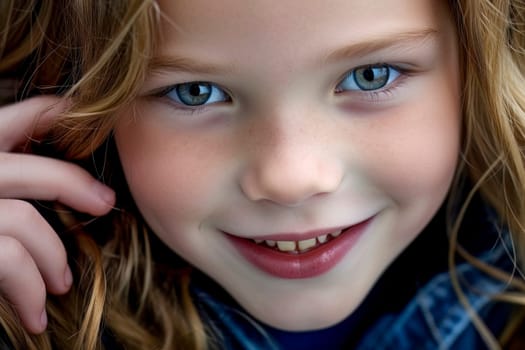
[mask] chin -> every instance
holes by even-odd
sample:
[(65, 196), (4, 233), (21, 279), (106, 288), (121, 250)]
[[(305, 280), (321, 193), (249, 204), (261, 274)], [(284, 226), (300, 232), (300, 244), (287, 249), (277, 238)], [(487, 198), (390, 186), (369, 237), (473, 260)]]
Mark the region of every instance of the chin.
[(293, 305), (285, 306), (281, 304), (276, 305), (272, 308), (266, 308), (262, 310), (247, 310), (251, 315), (263, 323), (272, 327), (285, 331), (291, 331), (295, 332), (319, 330), (333, 326), (344, 320), (354, 312), (360, 303), (353, 305), (344, 305), (343, 308), (341, 304), (327, 306), (317, 303), (312, 303), (307, 306), (297, 304)]

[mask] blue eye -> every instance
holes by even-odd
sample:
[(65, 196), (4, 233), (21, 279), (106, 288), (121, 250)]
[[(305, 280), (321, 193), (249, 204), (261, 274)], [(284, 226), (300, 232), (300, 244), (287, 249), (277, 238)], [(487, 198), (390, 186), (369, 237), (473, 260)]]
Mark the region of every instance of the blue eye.
[(228, 101), (231, 99), (226, 92), (214, 84), (206, 82), (189, 82), (187, 83), (178, 84), (171, 87), (161, 94), (176, 102), (189, 107)]
[(338, 92), (343, 91), (372, 91), (381, 89), (396, 80), (401, 74), (399, 71), (388, 65), (370, 65), (357, 68), (348, 73), (339, 84), (336, 89)]

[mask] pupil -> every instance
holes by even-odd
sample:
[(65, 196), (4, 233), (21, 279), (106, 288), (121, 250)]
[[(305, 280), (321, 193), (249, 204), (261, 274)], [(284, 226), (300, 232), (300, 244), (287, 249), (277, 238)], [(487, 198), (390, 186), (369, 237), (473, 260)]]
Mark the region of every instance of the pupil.
[(363, 73), (363, 77), (369, 82), (374, 80), (374, 73), (373, 69), (369, 68), (367, 68)]
[(189, 89), (189, 92), (192, 96), (197, 97), (201, 94), (201, 89), (199, 85), (197, 84), (192, 84)]

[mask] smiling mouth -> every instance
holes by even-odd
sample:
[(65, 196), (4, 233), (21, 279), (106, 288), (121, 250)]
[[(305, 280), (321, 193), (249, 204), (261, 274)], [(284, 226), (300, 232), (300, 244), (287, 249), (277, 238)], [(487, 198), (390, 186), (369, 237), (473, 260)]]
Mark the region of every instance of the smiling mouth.
[(374, 217), (369, 218), (346, 228), (333, 228), (334, 231), (318, 231), (316, 236), (306, 233), (300, 236), (309, 238), (301, 240), (292, 240), (299, 235), (287, 233), (277, 234), (258, 238), (244, 238), (224, 232), (234, 248), (249, 262), (257, 268), (275, 277), (288, 279), (309, 278), (324, 274), (337, 265), (353, 248), (358, 240), (367, 230)]
[(294, 241), (258, 240), (252, 239), (257, 245), (265, 247), (281, 252), (292, 254), (299, 254), (304, 253), (319, 247), (333, 240), (341, 235), (344, 230), (340, 229), (331, 233), (322, 235), (312, 238), (304, 240)]

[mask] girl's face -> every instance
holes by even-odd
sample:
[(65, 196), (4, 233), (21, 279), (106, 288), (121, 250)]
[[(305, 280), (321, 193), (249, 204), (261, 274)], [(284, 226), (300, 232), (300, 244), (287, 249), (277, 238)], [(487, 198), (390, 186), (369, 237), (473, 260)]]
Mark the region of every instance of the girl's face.
[(140, 210), (156, 234), (179, 255), (217, 281), (253, 316), (280, 329), (295, 330), (317, 329), (337, 323), (355, 310), (384, 270), (429, 222), (446, 197), (456, 167), (460, 140), (460, 83), (455, 29), (444, 0), (325, 0), (251, 1), (161, 0), (161, 44), (140, 98), (117, 125), (115, 137), (128, 183)]

